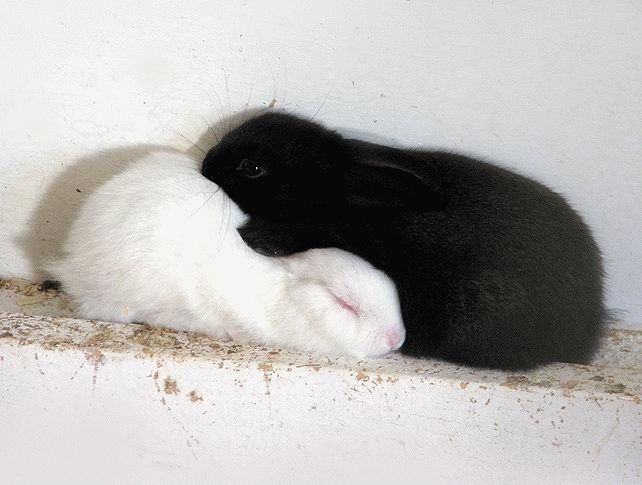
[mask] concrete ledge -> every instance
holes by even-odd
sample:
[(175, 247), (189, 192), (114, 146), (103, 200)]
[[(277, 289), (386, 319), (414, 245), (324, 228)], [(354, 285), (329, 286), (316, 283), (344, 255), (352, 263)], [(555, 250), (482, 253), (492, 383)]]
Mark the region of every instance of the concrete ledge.
[[(556, 364), (533, 372), (516, 374), (466, 369), (436, 361), (412, 359), (396, 355), (370, 360), (318, 357), (274, 349), (238, 346), (180, 332), (68, 318), (0, 312), (0, 465), (3, 477), (12, 483), (56, 482), (127, 483), (287, 482), (304, 483), (348, 482), (459, 483), (640, 483), (641, 459), (642, 332), (613, 330), (594, 366)], [(48, 292), (48, 304), (55, 308), (62, 295)]]

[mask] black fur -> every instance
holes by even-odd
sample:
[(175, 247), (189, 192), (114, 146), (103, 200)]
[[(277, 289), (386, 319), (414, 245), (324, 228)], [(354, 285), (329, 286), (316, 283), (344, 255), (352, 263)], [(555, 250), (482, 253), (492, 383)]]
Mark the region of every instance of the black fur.
[[(497, 166), (452, 153), (399, 149), (346, 139), (322, 126), (291, 115), (268, 113), (249, 121), (229, 133), (208, 153), (201, 172), (224, 189), (252, 219), (239, 232), (250, 246), (266, 254), (288, 254), (315, 247), (338, 247), (360, 255), (390, 275), (398, 287), (408, 337), (402, 351), (410, 355), (438, 357), (469, 365), (508, 369), (524, 369), (555, 361), (587, 363), (595, 350), (606, 318), (603, 302), (603, 272), (599, 249), (586, 225), (561, 196), (541, 184)], [(243, 171), (249, 167), (261, 176), (251, 178)]]

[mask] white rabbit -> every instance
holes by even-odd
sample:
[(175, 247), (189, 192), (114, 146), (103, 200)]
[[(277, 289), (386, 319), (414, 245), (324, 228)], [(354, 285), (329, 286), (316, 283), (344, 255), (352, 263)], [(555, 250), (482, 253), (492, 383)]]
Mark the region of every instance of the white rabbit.
[(225, 193), (199, 173), (201, 163), (177, 152), (158, 151), (134, 162), (88, 196), (66, 242), (64, 258), (52, 264), (51, 271), (76, 303), (80, 314), (85, 318), (124, 322), (144, 322), (154, 326), (200, 332), (214, 337), (242, 343), (256, 343), (323, 353), (343, 353), (360, 357), (381, 355), (401, 347), (405, 336), (396, 288), (390, 279), (363, 259), (338, 249), (317, 249), (284, 258), (270, 258), (254, 252), (243, 241), (236, 230), (247, 218)]

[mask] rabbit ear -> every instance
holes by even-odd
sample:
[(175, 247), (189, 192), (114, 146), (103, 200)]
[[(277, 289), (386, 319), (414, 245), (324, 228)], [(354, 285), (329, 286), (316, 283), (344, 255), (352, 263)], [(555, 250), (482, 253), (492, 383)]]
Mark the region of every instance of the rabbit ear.
[(353, 158), (346, 171), (346, 189), (348, 205), (362, 207), (367, 206), (412, 209), (426, 209), (435, 208), (439, 203), (438, 186), (431, 174), (433, 170), (431, 163), (406, 152), (394, 150), (379, 155), (371, 153), (367, 153), (362, 157)]

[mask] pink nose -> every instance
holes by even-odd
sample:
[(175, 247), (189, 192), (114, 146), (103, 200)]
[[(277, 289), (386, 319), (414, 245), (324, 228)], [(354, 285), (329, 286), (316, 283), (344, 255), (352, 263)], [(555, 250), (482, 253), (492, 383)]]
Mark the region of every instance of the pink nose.
[(386, 331), (385, 334), (386, 343), (391, 350), (397, 350), (403, 344), (405, 337), (405, 332), (395, 328)]

